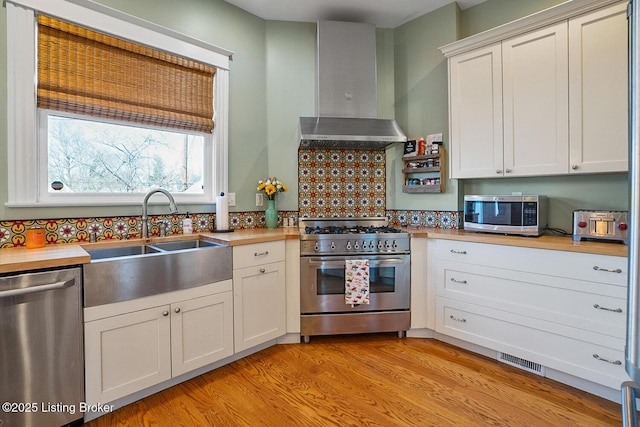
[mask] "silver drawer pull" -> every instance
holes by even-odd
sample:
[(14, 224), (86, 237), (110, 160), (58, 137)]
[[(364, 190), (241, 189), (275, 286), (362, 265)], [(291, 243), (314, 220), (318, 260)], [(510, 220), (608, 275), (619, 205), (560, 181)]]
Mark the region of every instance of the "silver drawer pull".
[(622, 365), (622, 362), (619, 360), (612, 360), (600, 357), (598, 354), (593, 354), (593, 358), (605, 362), (615, 365)]
[(618, 273), (622, 273), (622, 270), (618, 268), (619, 269), (612, 269), (602, 268), (594, 265), (593, 270), (605, 272)]
[(454, 254), (467, 254), (467, 252), (463, 250), (464, 251), (459, 251), (451, 249), (450, 252)]
[(614, 309), (600, 306), (598, 304), (594, 304), (593, 307), (597, 309), (609, 311), (618, 313), (622, 313), (624, 311), (620, 308), (618, 308)]
[(462, 323), (466, 323), (466, 319), (462, 318), (458, 318), (452, 315), (450, 315), (450, 318), (454, 321)]
[(266, 269), (262, 268), (259, 270), (259, 272), (264, 274), (266, 271)]
[(268, 250), (263, 252), (258, 252), (254, 253), (255, 258), (256, 257), (261, 256), (265, 256), (269, 254)]
[(465, 280), (458, 280), (454, 278), (450, 278), (450, 281), (454, 283), (461, 284), (467, 284), (467, 281)]

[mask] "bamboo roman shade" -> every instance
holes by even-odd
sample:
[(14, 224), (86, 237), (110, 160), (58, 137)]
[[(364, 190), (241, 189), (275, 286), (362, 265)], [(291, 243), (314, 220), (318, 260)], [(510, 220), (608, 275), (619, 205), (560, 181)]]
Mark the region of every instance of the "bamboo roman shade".
[(196, 132), (211, 132), (213, 128), (213, 79), (216, 69), (211, 66), (100, 33), (49, 17), (40, 14), (38, 18), (38, 74), (37, 105), (41, 108), (78, 114)]

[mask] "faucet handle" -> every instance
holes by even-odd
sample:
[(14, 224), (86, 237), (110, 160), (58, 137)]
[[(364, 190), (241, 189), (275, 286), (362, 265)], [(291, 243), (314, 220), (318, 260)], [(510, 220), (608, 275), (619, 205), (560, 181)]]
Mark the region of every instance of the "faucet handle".
[(160, 237), (166, 237), (166, 229), (167, 225), (166, 221), (162, 220), (158, 223)]

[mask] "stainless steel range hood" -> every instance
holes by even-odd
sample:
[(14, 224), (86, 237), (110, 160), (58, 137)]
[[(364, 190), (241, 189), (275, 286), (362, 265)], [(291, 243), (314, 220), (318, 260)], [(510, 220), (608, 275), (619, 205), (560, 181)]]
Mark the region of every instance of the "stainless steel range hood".
[(406, 137), (395, 121), (386, 119), (327, 117), (300, 117), (300, 147), (370, 149), (381, 149), (393, 143), (406, 141)]
[(377, 119), (377, 89), (375, 25), (335, 21), (319, 21), (317, 25), (316, 76), (316, 117), (301, 117), (299, 125), (300, 137), (300, 147), (307, 148), (315, 147), (326, 148), (380, 149), (394, 143), (405, 142), (407, 138), (394, 119)]

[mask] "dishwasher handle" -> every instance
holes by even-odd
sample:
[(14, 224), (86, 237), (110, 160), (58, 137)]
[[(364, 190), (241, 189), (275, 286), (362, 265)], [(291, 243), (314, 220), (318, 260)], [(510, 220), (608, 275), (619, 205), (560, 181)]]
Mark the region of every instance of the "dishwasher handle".
[(53, 290), (58, 290), (63, 289), (69, 287), (73, 285), (76, 279), (70, 279), (70, 280), (35, 286), (24, 288), (15, 289), (3, 291), (0, 291), (0, 298), (4, 298), (28, 294)]

